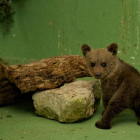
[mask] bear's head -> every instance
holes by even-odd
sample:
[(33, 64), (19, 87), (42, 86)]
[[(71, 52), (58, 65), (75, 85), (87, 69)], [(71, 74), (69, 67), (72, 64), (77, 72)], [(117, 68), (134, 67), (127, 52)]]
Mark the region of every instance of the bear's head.
[(91, 75), (92, 76), (97, 79), (101, 79), (111, 74), (112, 70), (114, 70), (117, 64), (118, 57), (116, 56), (117, 54), (118, 45), (115, 43), (113, 43), (109, 45), (105, 48), (107, 49), (94, 49), (89, 46), (90, 45), (84, 44), (83, 44), (81, 48), (84, 56), (85, 56), (86, 64), (89, 71)]

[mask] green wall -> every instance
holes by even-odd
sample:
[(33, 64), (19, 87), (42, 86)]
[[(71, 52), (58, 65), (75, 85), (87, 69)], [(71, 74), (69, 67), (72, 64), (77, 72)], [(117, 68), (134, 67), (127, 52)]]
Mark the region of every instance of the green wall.
[(9, 62), (9, 64), (23, 64), (43, 58), (50, 57), (67, 54), (71, 54), (75, 55), (77, 54), (82, 55), (80, 47), (84, 42), (90, 45), (94, 48), (101, 48), (105, 47), (110, 43), (115, 42), (119, 44), (119, 56), (126, 61), (133, 65), (140, 70), (140, 32), (139, 34), (140, 26), (140, 0), (39, 0), (41, 1), (33, 0), (25, 0), (24, 5), (20, 6), (17, 0), (13, 0), (13, 7), (16, 12), (14, 15), (14, 25), (11, 29), (9, 34), (4, 37), (1, 31), (0, 36), (0, 57)]

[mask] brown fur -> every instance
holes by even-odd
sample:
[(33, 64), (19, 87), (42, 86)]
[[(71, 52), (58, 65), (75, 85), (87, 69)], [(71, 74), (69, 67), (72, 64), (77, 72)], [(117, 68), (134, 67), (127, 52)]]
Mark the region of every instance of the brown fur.
[(95, 123), (96, 127), (103, 129), (110, 129), (111, 127), (112, 120), (121, 112), (128, 108), (134, 110), (136, 115), (138, 118), (138, 123), (136, 124), (140, 125), (140, 75), (138, 71), (133, 67), (117, 57), (117, 51), (118, 47), (116, 43), (112, 43), (105, 48), (107, 49), (97, 49), (95, 50), (86, 44), (82, 45), (82, 50), (83, 54), (84, 54), (88, 69), (91, 75), (97, 79), (101, 79), (102, 99), (103, 100), (104, 112), (102, 117), (102, 119)]

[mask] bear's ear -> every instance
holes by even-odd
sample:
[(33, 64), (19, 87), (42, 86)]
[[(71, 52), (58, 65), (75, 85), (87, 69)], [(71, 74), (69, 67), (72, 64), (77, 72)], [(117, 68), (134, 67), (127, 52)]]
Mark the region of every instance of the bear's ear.
[(86, 55), (86, 53), (91, 51), (91, 47), (89, 45), (85, 44), (83, 44), (81, 48), (82, 51), (84, 56)]
[(114, 55), (116, 55), (117, 54), (118, 46), (116, 43), (113, 43), (109, 45), (105, 48)]

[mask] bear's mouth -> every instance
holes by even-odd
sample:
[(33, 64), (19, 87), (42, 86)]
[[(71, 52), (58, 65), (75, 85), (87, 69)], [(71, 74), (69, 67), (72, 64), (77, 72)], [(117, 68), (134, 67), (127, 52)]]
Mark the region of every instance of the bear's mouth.
[(94, 77), (97, 79), (101, 79), (101, 73), (95, 73)]
[(101, 77), (94, 77), (97, 79), (101, 79)]

